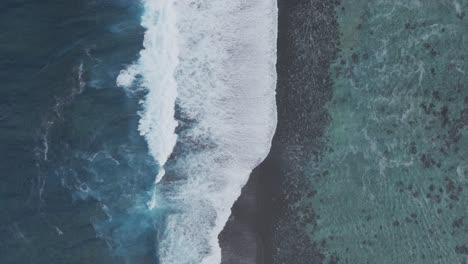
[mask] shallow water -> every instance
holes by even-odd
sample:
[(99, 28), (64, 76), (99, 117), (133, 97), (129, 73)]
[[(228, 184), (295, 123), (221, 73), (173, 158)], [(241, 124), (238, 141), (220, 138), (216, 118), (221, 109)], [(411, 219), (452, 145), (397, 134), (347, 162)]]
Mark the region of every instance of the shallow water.
[[(315, 257), (315, 263), (467, 263), (467, 230), (466, 225), (468, 197), (465, 190), (468, 186), (467, 154), (468, 136), (467, 21), (464, 12), (468, 6), (467, 1), (406, 1), (364, 0), (343, 3), (335, 8), (340, 32), (340, 50), (330, 69), (333, 96), (324, 108), (327, 112), (322, 118), (330, 120), (320, 140), (311, 140), (320, 144), (309, 144), (306, 139), (294, 149), (289, 145), (289, 158), (290, 173), (286, 172), (285, 185), (290, 189), (288, 201), (289, 214), (277, 223), (279, 232), (304, 233), (311, 246), (305, 247), (281, 244), (275, 255), (275, 263), (295, 258), (297, 263), (308, 263), (301, 255)], [(302, 120), (310, 125), (317, 112), (310, 112)]]
[(363, 1), (362, 8), (356, 12), (346, 5), (338, 14), (342, 27), (344, 48), (334, 67), (334, 96), (329, 108), (333, 120), (327, 133), (330, 150), (319, 164), (311, 166), (310, 170), (320, 170), (328, 174), (316, 181), (318, 193), (313, 203), (319, 217), (317, 231), (314, 235), (315, 240), (326, 240), (330, 252), (336, 253), (344, 262), (359, 263), (462, 263), (467, 257), (461, 248), (467, 244), (466, 229), (462, 223), (467, 216), (468, 197), (465, 190), (468, 185), (468, 164), (466, 160), (468, 139), (468, 92), (466, 72), (468, 55), (466, 21), (457, 9), (456, 1), (431, 1), (423, 3), (416, 1)]

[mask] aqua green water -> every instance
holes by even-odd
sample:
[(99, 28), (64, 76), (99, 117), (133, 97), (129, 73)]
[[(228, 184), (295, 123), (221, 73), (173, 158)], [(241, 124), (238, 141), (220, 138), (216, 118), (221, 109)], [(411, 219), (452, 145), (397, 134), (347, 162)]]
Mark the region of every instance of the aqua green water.
[(337, 260), (341, 263), (466, 263), (468, 259), (468, 197), (467, 193), (468, 179), (468, 64), (468, 21), (463, 12), (468, 6), (468, 1), (400, 1), (374, 0), (346, 2), (336, 10), (341, 32), (341, 53), (331, 70), (334, 77), (333, 98), (328, 106), (332, 121), (326, 133), (328, 151), (317, 161), (309, 162), (306, 171), (318, 193), (311, 199), (303, 199), (300, 206), (313, 206), (317, 215), (317, 225), (307, 230), (312, 240), (322, 244), (322, 250), (330, 261)]

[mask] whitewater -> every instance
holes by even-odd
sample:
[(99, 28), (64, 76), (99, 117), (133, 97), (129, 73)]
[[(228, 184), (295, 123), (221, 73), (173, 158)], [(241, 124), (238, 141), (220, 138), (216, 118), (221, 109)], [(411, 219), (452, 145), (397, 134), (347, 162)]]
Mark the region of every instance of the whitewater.
[(162, 168), (156, 177), (153, 199), (148, 203), (148, 210), (164, 209), (166, 213), (164, 227), (158, 238), (157, 249), (160, 264), (218, 264), (222, 261), (218, 238), (230, 214), (231, 207), (239, 196), (252, 170), (268, 155), (277, 121), (275, 94), (276, 76), (277, 4), (275, 0), (204, 0), (186, 1), (164, 0), (143, 0), (142, 26), (146, 29), (143, 46), (138, 61), (121, 72), (117, 80), (118, 85), (129, 90), (144, 90), (146, 94), (143, 100), (139, 130), (147, 141), (150, 153)]

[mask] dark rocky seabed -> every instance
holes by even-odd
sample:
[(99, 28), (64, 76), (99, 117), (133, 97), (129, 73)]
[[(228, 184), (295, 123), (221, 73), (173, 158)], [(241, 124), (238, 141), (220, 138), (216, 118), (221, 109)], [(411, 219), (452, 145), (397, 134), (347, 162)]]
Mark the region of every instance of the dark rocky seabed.
[[(378, 0), (338, 1), (299, 1), (279, 1), (278, 72), (278, 126), (270, 155), (254, 172), (241, 197), (233, 209), (233, 215), (220, 239), (225, 245), (223, 263), (292, 263), (296, 264), (347, 263), (468, 263), (468, 163), (466, 158), (468, 142), (468, 45), (468, 21), (465, 16), (468, 1), (394, 1)], [(239, 240), (233, 239), (232, 234), (237, 232)]]
[[(465, 15), (468, 0), (359, 0), (353, 1), (279, 0), (278, 73), (278, 127), (270, 155), (254, 172), (233, 210), (233, 215), (220, 237), (224, 264), (417, 263), (468, 263), (468, 162), (466, 157), (468, 149), (468, 19)], [(115, 79), (121, 67), (134, 61), (141, 47), (143, 31), (139, 24), (140, 9), (131, 0), (95, 1), (75, 0), (63, 1), (5, 0), (0, 2), (0, 76), (2, 80), (0, 93), (0, 263), (153, 263), (155, 256), (155, 232), (151, 216), (128, 210), (135, 202), (147, 200), (157, 169), (148, 154), (146, 144), (137, 131), (139, 95), (129, 96), (115, 86)]]

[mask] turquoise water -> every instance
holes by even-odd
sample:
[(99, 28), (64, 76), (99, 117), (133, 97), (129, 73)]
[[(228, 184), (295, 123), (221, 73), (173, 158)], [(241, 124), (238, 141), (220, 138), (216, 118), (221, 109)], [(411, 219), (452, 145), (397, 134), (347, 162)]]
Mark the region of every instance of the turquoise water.
[(341, 51), (331, 70), (333, 78), (333, 98), (327, 107), (332, 120), (325, 135), (328, 150), (316, 161), (309, 162), (305, 170), (317, 192), (313, 199), (305, 199), (300, 206), (315, 208), (317, 223), (307, 229), (312, 240), (320, 244), (326, 258), (344, 263), (467, 263), (467, 253), (468, 181), (468, 75), (468, 22), (463, 12), (468, 6), (467, 1), (393, 1), (375, 0), (344, 3), (336, 10), (341, 32)]

